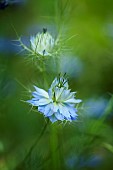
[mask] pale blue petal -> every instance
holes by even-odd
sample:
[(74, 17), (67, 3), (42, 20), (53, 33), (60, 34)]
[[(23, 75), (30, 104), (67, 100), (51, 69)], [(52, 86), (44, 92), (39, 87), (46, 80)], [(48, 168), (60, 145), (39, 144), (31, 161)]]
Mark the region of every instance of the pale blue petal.
[(53, 112), (57, 112), (59, 108), (59, 106), (55, 103), (53, 103), (53, 105), (51, 107), (53, 111)]
[(51, 88), (56, 87), (54, 86), (58, 85), (58, 81), (57, 78), (55, 78), (52, 83), (51, 86)]
[(38, 109), (39, 112), (44, 113), (45, 111), (45, 106), (39, 106)]
[(51, 109), (46, 116), (49, 117), (53, 115), (54, 113)]
[(36, 89), (37, 95), (41, 96), (42, 97), (49, 98), (49, 97), (48, 93), (44, 90), (35, 86), (33, 87)]
[(40, 106), (38, 107), (38, 111), (39, 111), (44, 114), (45, 117), (48, 117), (53, 115), (53, 111), (51, 109), (50, 104), (46, 105)]
[(76, 103), (74, 104), (79, 103), (83, 100), (77, 99), (72, 98), (70, 99), (69, 99), (63, 102), (66, 103)]
[(69, 105), (67, 106), (71, 116), (71, 120), (76, 120), (78, 115), (77, 114), (78, 109), (77, 111), (77, 109)]
[(34, 106), (39, 106), (38, 101), (39, 100), (32, 99), (30, 100), (26, 101)]
[(51, 111), (51, 104), (52, 103), (48, 104), (45, 106), (44, 115), (46, 116), (50, 116), (54, 113)]
[(67, 118), (71, 117), (70, 116), (70, 114), (67, 108), (64, 106), (60, 104), (59, 105), (59, 111), (61, 114)]
[(63, 101), (70, 97), (70, 90), (64, 90), (60, 97), (60, 100)]
[(59, 112), (57, 112), (56, 114), (55, 112), (55, 117), (59, 120), (64, 120), (64, 116)]
[(50, 121), (53, 123), (57, 121), (57, 118), (53, 115), (49, 117)]
[(49, 98), (52, 98), (53, 93), (51, 87), (48, 91)]
[(70, 118), (65, 117), (65, 120), (67, 120), (71, 122), (72, 120), (71, 115)]
[(73, 114), (71, 111), (71, 117), (75, 118), (79, 116), (77, 114), (73, 112)]
[(64, 90), (60, 97), (61, 102), (62, 101), (65, 101), (71, 98), (74, 98), (75, 96), (75, 92), (70, 92), (70, 88), (69, 90)]
[(68, 105), (66, 105), (67, 108), (70, 113), (71, 116), (74, 117), (79, 116), (76, 114), (77, 110), (77, 109)]
[(39, 105), (46, 105), (50, 103), (51, 101), (49, 99), (43, 98), (44, 99), (40, 99), (38, 102)]
[(61, 94), (63, 93), (64, 89), (63, 87), (60, 88), (56, 87), (55, 90), (55, 96), (57, 101), (59, 97), (60, 99)]
[(83, 101), (80, 99), (76, 99), (76, 103), (79, 103)]
[(35, 37), (33, 36), (31, 36), (30, 39), (31, 44), (34, 45), (34, 43)]
[(64, 85), (68, 90), (68, 86), (69, 86), (67, 81)]
[(39, 96), (37, 92), (35, 90), (33, 93), (32, 91), (32, 96), (36, 98), (38, 100), (43, 97)]

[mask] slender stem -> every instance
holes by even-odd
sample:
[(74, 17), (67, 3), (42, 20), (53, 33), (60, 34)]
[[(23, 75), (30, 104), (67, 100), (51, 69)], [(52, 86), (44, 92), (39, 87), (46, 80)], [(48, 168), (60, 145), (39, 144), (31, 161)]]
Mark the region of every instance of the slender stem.
[(57, 149), (58, 147), (58, 140), (57, 131), (57, 127), (54, 125), (51, 126), (50, 142), (51, 151), (52, 165), (52, 169), (57, 170), (59, 169), (59, 149)]
[(49, 118), (47, 122), (48, 123), (46, 123), (41, 132), (38, 138), (36, 139), (34, 143), (29, 150), (29, 151), (26, 156), (25, 159), (26, 160), (31, 154), (36, 145), (38, 144), (46, 129), (49, 121)]
[(16, 170), (20, 170), (22, 166), (23, 168), (24, 164), (26, 161), (30, 156), (33, 150), (39, 142), (41, 139), (41, 138), (46, 130), (47, 128), (48, 122), (49, 124), (49, 119), (48, 119), (40, 134), (38, 137), (39, 138), (36, 138), (35, 142), (33, 144), (30, 148), (27, 154), (23, 160), (16, 168)]

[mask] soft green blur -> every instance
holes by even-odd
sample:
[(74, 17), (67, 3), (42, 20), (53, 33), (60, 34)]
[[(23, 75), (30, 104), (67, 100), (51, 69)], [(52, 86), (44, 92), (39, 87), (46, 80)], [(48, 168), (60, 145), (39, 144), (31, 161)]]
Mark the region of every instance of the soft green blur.
[[(64, 9), (64, 15), (62, 15), (60, 6), (57, 6), (59, 0), (27, 0), (25, 4), (18, 6), (9, 6), (3, 10), (0, 10), (0, 38), (14, 40), (18, 39), (17, 35), (29, 38), (32, 35), (39, 31), (43, 28), (47, 28), (53, 34), (57, 34), (61, 27), (63, 24), (63, 36), (70, 39), (67, 43), (67, 50), (69, 47), (69, 54), (66, 50), (66, 56), (80, 60), (81, 68), (76, 71), (76, 68), (70, 67), (70, 73), (74, 68), (75, 71), (71, 77), (69, 73), (69, 84), (72, 91), (77, 91), (77, 98), (81, 98), (83, 102), (80, 108), (79, 116), (81, 117), (79, 121), (65, 125), (63, 124), (58, 125), (57, 123), (53, 126), (50, 122), (46, 130), (40, 140), (35, 147), (26, 162), (23, 161), (27, 153), (37, 137), (39, 136), (46, 122), (42, 114), (33, 111), (29, 105), (25, 101), (30, 99), (29, 90), (33, 90), (33, 85), (35, 84), (41, 88), (48, 89), (52, 81), (58, 72), (53, 63), (48, 61), (47, 69), (48, 69), (44, 77), (41, 72), (36, 69), (32, 62), (28, 62), (24, 57), (25, 54), (14, 52), (7, 52), (8, 47), (7, 43), (4, 51), (0, 52), (0, 170), (57, 170), (94, 169), (111, 170), (113, 167), (113, 114), (113, 99), (111, 99), (113, 92), (113, 0), (104, 0), (70, 0), (65, 9), (65, 4), (69, 1), (64, 0), (60, 1), (59, 5), (62, 1), (62, 9)], [(91, 118), (84, 116), (87, 109), (84, 105), (84, 102), (90, 98), (97, 100), (100, 98), (105, 98), (108, 102), (103, 112), (108, 114), (105, 119)], [(91, 155), (100, 155), (104, 160), (99, 167), (78, 166), (81, 164), (81, 158), (88, 160)], [(68, 164), (68, 159), (74, 156), (78, 157), (77, 165), (72, 166), (72, 162)], [(11, 44), (16, 44), (13, 40)], [(79, 68), (79, 64), (75, 66)]]

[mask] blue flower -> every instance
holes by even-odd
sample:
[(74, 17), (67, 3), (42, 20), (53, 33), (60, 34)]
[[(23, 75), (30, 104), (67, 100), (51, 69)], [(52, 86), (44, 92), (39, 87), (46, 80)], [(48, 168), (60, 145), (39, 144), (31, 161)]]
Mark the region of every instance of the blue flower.
[(69, 170), (70, 169), (74, 169), (75, 166), (77, 169), (81, 169), (86, 167), (93, 168), (99, 167), (102, 163), (104, 159), (102, 156), (103, 155), (95, 154), (95, 155), (87, 156), (80, 155), (82, 156), (74, 155), (70, 156), (67, 160), (66, 158), (66, 164)]
[(44, 114), (44, 116), (49, 118), (52, 121), (50, 122), (54, 122), (58, 120), (62, 120), (60, 121), (66, 120), (71, 121), (76, 119), (77, 117), (77, 109), (75, 108), (75, 104), (79, 103), (82, 101), (79, 99), (75, 99), (75, 92), (71, 92), (69, 88), (68, 90), (68, 83), (66, 78), (58, 76), (60, 77), (56, 78), (55, 78), (51, 85), (51, 86), (47, 93), (46, 91), (35, 86), (34, 85), (35, 90), (32, 94), (33, 98), (32, 99), (27, 101), (29, 103), (33, 105), (34, 106), (38, 106), (38, 111)]
[(85, 102), (85, 106), (87, 109), (86, 113), (85, 113), (88, 117), (93, 118), (102, 118), (100, 117), (104, 116), (104, 111), (107, 106), (108, 102), (108, 100), (104, 98), (100, 97), (102, 98), (97, 99), (97, 100), (93, 98), (89, 99)]

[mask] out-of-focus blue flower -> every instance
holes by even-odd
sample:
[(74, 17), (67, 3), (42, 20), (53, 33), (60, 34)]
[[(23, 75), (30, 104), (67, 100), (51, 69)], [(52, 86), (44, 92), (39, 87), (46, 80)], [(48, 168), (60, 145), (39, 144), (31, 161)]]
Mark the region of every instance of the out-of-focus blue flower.
[[(23, 48), (19, 47), (19, 43), (11, 41), (9, 38), (4, 37), (0, 37), (0, 53), (7, 54), (19, 53), (22, 49)], [(6, 49), (7, 46), (7, 51)]]
[(51, 55), (51, 52), (54, 46), (55, 42), (53, 38), (47, 31), (47, 29), (43, 29), (43, 32), (42, 33), (38, 33), (36, 36), (32, 36), (30, 39), (31, 45), (32, 50), (36, 53), (40, 55), (45, 56)]
[(44, 116), (49, 118), (52, 121), (50, 122), (54, 122), (58, 120), (62, 120), (60, 121), (66, 120), (71, 121), (76, 119), (77, 115), (77, 109), (75, 108), (75, 104), (79, 103), (82, 101), (79, 99), (75, 99), (75, 92), (71, 92), (69, 88), (68, 90), (68, 83), (66, 78), (64, 77), (60, 77), (60, 76), (57, 78), (55, 78), (51, 85), (51, 86), (47, 93), (46, 91), (35, 86), (34, 87), (36, 91), (35, 91), (32, 93), (33, 97), (32, 99), (27, 101), (29, 103), (33, 105), (34, 106), (38, 106), (38, 111), (39, 111), (44, 114)]
[(78, 169), (85, 168), (86, 167), (93, 168), (97, 167), (101, 165), (104, 159), (101, 155), (92, 155), (88, 157), (74, 155), (70, 157), (66, 160), (66, 166), (70, 169), (74, 169), (76, 167)]
[[(19, 41), (17, 40), (13, 40), (7, 37), (0, 37), (0, 54), (15, 54), (18, 56), (18, 55), (21, 56), (19, 55), (23, 56), (24, 53), (25, 55), (25, 53), (22, 46), (21, 46)], [(23, 42), (25, 45), (26, 46), (30, 46), (29, 39), (29, 38), (24, 36), (21, 38)], [(6, 48), (7, 46), (7, 50)], [(10, 55), (6, 55), (8, 56)]]
[(4, 9), (8, 6), (13, 5), (19, 5), (24, 3), (26, 1), (24, 0), (1, 0), (0, 3), (0, 9)]
[(62, 56), (60, 59), (60, 70), (63, 74), (64, 73), (66, 72), (69, 76), (74, 77), (79, 77), (83, 70), (83, 64), (81, 60), (79, 60), (81, 59), (76, 57), (70, 56)]
[(67, 159), (66, 160), (66, 166), (69, 168), (67, 169), (72, 169), (76, 166), (77, 168), (78, 157), (74, 155), (75, 156), (71, 156)]
[(48, 62), (47, 65), (47, 69), (52, 72), (54, 73), (58, 73), (58, 70), (59, 72), (63, 73), (67, 73), (69, 76), (70, 77), (75, 78), (79, 78), (80, 76), (83, 72), (84, 66), (82, 62), (79, 57), (68, 55), (63, 55), (65, 56), (61, 56), (59, 59), (59, 71), (58, 68), (58, 66), (55, 61), (54, 58), (52, 58), (48, 61), (46, 62)]
[(103, 157), (99, 155), (92, 155), (88, 161), (87, 162), (87, 166), (90, 167), (95, 167), (99, 166), (102, 162), (103, 161)]
[(92, 99), (90, 99), (85, 103), (86, 113), (89, 117), (95, 117), (93, 118), (97, 117), (101, 117), (103, 115), (104, 111), (107, 106), (108, 102), (108, 100), (104, 98), (100, 98), (96, 100), (97, 99), (90, 98)]

